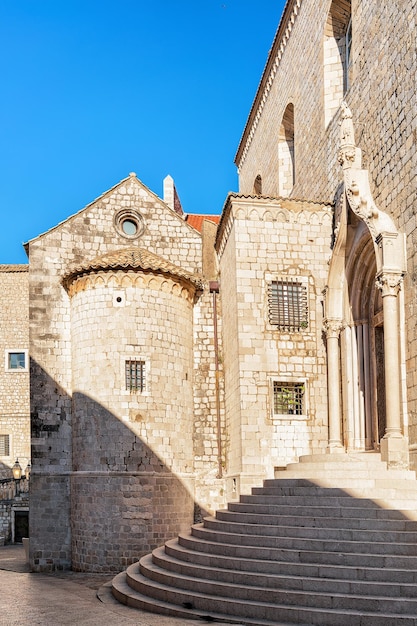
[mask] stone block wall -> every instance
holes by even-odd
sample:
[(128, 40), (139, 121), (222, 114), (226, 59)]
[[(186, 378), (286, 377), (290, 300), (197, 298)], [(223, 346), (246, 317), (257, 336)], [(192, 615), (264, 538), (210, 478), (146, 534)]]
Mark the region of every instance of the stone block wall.
[[(228, 476), (240, 480), (236, 490), (245, 491), (265, 478), (273, 476), (274, 466), (282, 466), (304, 454), (316, 452), (324, 449), (327, 443), (327, 411), (325, 347), (322, 336), (322, 292), (325, 286), (332, 219), (331, 207), (317, 204), (245, 197), (231, 195), (223, 218), (217, 244), (220, 255), (220, 272), (224, 314), (223, 321), (225, 352), (227, 430), (228, 434), (227, 459)], [(268, 283), (284, 277), (303, 280), (307, 288), (308, 298), (308, 326), (297, 333), (280, 330), (270, 324), (268, 316)], [(306, 383), (306, 414), (296, 417), (275, 415), (272, 410), (272, 385), (274, 380)], [(228, 383), (234, 384), (229, 369), (235, 372), (235, 385), (229, 390)], [(234, 269), (230, 268), (234, 256)], [(232, 343), (235, 349), (227, 350)]]
[[(6, 478), (11, 476), (11, 468), (18, 457), (23, 470), (31, 458), (30, 449), (29, 390), (29, 358), (28, 354), (29, 342), (28, 315), (28, 265), (0, 265), (0, 288), (2, 300), (0, 311), (0, 435), (8, 437), (9, 445), (9, 454), (0, 456), (0, 478)], [(9, 369), (7, 356), (9, 351), (25, 353), (25, 367), (16, 369)]]
[[(351, 0), (352, 29), (351, 67), (349, 73), (349, 88), (343, 96), (352, 112), (357, 144), (362, 150), (364, 167), (369, 170), (371, 190), (377, 207), (392, 217), (398, 230), (406, 235), (407, 267), (402, 296), (405, 303), (405, 332), (404, 343), (407, 347), (406, 373), (408, 409), (403, 415), (404, 422), (409, 424), (409, 433), (412, 450), (417, 447), (417, 388), (415, 382), (417, 351), (417, 337), (415, 329), (417, 285), (416, 218), (417, 110), (415, 38), (417, 14), (416, 0), (405, 4), (399, 0), (384, 2)], [(342, 173), (338, 162), (340, 107), (333, 109), (332, 96), (333, 84), (329, 81), (332, 59), (328, 35), (328, 19), (332, 3), (328, 0), (296, 0), (288, 5), (282, 29), (271, 53), (268, 73), (264, 79), (243, 141), (238, 152), (239, 184), (241, 193), (250, 193), (256, 176), (262, 175), (263, 195), (276, 196), (279, 192), (278, 132), (288, 103), (294, 104), (295, 184), (290, 196), (318, 201), (333, 202), (342, 181)], [(339, 64), (335, 48), (334, 67)]]
[[(197, 423), (194, 418), (193, 385), (202, 408), (202, 394), (214, 391), (212, 339), (205, 341), (212, 331), (211, 313), (203, 312), (210, 296), (198, 291), (184, 277), (184, 272), (202, 276), (202, 237), (132, 175), (76, 215), (30, 243), (31, 279), (31, 346), (33, 358), (33, 375), (31, 392), (34, 458), (33, 502), (34, 513), (31, 528), (31, 554), (35, 570), (62, 568), (73, 562), (79, 570), (109, 569), (123, 568), (122, 560), (149, 549), (153, 533), (155, 545), (193, 521), (195, 493), (193, 435), (197, 429), (203, 436), (204, 457), (209, 455), (208, 474), (201, 472), (202, 499), (214, 494), (212, 470), (218, 463), (216, 445), (217, 427), (210, 411), (216, 406), (212, 395)], [(161, 260), (161, 270), (126, 271), (121, 267), (100, 273), (95, 259), (134, 247), (145, 249)], [(137, 357), (146, 361), (147, 391), (139, 396), (125, 389), (125, 360)], [(149, 500), (149, 482), (153, 473), (165, 484), (164, 495), (153, 494), (155, 507), (166, 497), (166, 502), (154, 518), (141, 506)], [(143, 227), (136, 240), (125, 236), (117, 225), (122, 211), (135, 212)], [(45, 513), (58, 503), (54, 531), (44, 525)], [(197, 365), (193, 360), (194, 339), (203, 345)], [(194, 315), (193, 307), (205, 299), (200, 315)], [(166, 275), (174, 271), (178, 268), (177, 279)], [(127, 517), (133, 529), (129, 537)], [(118, 523), (116, 509), (121, 511)], [(108, 521), (102, 516), (108, 510)]]

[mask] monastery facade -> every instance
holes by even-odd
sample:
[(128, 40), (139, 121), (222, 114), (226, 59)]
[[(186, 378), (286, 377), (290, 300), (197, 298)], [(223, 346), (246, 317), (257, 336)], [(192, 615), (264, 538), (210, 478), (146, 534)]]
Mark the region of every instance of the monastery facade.
[(28, 278), (28, 309), (32, 459), (30, 515), (30, 559), (35, 572), (71, 567), (83, 571), (118, 571), (176, 534), (205, 512), (219, 508), (305, 454), (380, 451), (389, 466), (417, 468), (416, 289), (417, 263), (416, 250), (416, 3), (336, 0), (288, 0), (236, 155), (240, 192), (229, 194), (219, 218), (184, 215), (172, 178), (165, 179), (163, 200), (157, 197), (133, 173), (72, 217), (26, 244), (29, 260)]

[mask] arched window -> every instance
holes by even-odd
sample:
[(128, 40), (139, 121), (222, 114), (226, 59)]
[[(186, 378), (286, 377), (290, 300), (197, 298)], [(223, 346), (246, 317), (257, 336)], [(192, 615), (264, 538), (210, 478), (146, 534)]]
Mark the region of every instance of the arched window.
[(294, 106), (290, 103), (285, 110), (279, 132), (278, 147), (278, 159), (279, 167), (278, 174), (279, 180), (278, 179), (279, 196), (289, 196), (295, 183), (295, 171), (294, 148)]
[(352, 31), (351, 8), (351, 0), (333, 0), (329, 12), (324, 32), (323, 48), (324, 54), (324, 99), (325, 121), (326, 127), (338, 109), (350, 83), (352, 70)]
[(262, 178), (260, 174), (258, 174), (255, 179), (253, 187), (253, 191), (254, 195), (262, 195)]

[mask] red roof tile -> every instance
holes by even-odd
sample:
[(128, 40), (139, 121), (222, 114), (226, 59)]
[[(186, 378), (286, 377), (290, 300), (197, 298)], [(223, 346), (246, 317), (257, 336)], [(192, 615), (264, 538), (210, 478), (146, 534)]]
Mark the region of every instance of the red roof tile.
[(219, 223), (220, 219), (220, 215), (198, 215), (188, 214), (186, 217), (186, 222), (191, 226), (197, 230), (197, 231), (202, 232), (202, 225), (204, 220), (208, 220), (217, 224)]

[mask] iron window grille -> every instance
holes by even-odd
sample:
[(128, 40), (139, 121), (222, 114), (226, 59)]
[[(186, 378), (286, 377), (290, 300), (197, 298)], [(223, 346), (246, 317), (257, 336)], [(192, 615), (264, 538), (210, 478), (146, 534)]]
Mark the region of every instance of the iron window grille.
[(10, 456), (10, 438), (8, 434), (3, 434), (5, 435), (0, 435), (0, 456)]
[(294, 331), (300, 331), (308, 327), (308, 311), (307, 288), (304, 284), (296, 280), (289, 279), (285, 280), (273, 281), (269, 284), (268, 296), (269, 323), (277, 327), (281, 330)]
[(145, 361), (141, 360), (127, 360), (125, 363), (125, 370), (126, 390), (133, 392), (144, 392), (146, 383), (146, 365)]
[(304, 415), (304, 403), (305, 387), (304, 383), (294, 383), (273, 381), (273, 404), (274, 414), (279, 415)]

